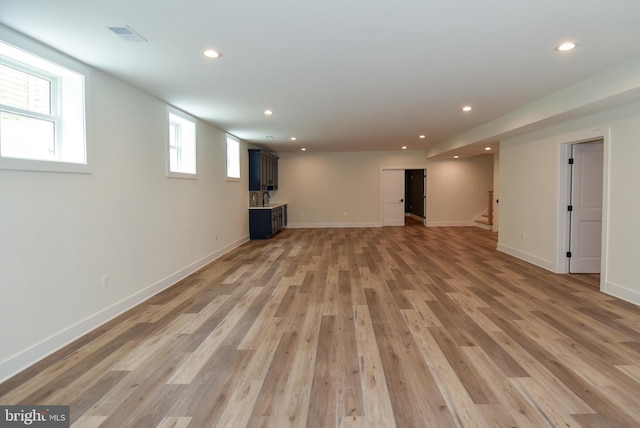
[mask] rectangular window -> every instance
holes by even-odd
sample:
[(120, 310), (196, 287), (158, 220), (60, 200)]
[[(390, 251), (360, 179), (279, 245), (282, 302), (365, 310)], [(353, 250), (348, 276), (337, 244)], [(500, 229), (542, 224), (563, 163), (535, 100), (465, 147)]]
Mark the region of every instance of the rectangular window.
[(27, 40), (15, 33), (1, 28), (0, 39), (0, 168), (12, 169), (79, 172), (89, 172), (86, 142), (85, 109), (85, 81), (88, 71), (85, 67), (35, 42)]
[(228, 180), (240, 181), (240, 145), (239, 141), (231, 137), (227, 136), (227, 165), (226, 169), (227, 173), (226, 175)]
[(196, 123), (184, 114), (180, 114), (169, 112), (168, 115), (169, 122), (168, 153), (168, 172), (166, 176), (180, 178), (195, 178), (196, 172)]

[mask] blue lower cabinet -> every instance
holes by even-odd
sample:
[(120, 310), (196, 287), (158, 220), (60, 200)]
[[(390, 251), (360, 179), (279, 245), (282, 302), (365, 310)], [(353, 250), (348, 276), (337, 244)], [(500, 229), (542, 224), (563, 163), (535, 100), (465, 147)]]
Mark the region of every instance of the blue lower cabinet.
[(249, 209), (249, 225), (250, 239), (268, 239), (283, 229), (286, 225), (286, 205), (283, 205), (272, 208), (254, 209)]

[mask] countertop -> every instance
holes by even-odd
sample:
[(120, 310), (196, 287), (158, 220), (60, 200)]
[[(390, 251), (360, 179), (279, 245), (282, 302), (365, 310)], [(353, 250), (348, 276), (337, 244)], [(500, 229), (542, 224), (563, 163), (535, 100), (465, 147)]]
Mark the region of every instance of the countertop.
[(286, 202), (274, 201), (275, 202), (270, 202), (270, 204), (266, 206), (250, 206), (249, 209), (271, 209), (283, 206), (287, 204)]

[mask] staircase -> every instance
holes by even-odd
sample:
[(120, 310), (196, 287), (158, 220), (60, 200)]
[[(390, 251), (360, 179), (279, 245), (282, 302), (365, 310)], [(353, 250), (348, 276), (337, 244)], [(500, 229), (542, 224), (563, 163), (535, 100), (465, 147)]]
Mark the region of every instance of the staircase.
[(493, 230), (493, 191), (488, 191), (487, 193), (488, 195), (487, 210), (479, 216), (474, 219), (475, 226), (488, 230)]

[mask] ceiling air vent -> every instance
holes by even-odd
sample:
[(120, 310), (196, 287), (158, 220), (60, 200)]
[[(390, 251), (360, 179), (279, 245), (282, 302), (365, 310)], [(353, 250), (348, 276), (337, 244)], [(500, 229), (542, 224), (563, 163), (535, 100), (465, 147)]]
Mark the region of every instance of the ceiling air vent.
[(135, 42), (133, 43), (142, 42), (148, 41), (138, 34), (128, 26), (124, 25), (122, 26), (117, 26), (109, 27), (110, 30), (117, 35), (122, 39), (127, 42)]

